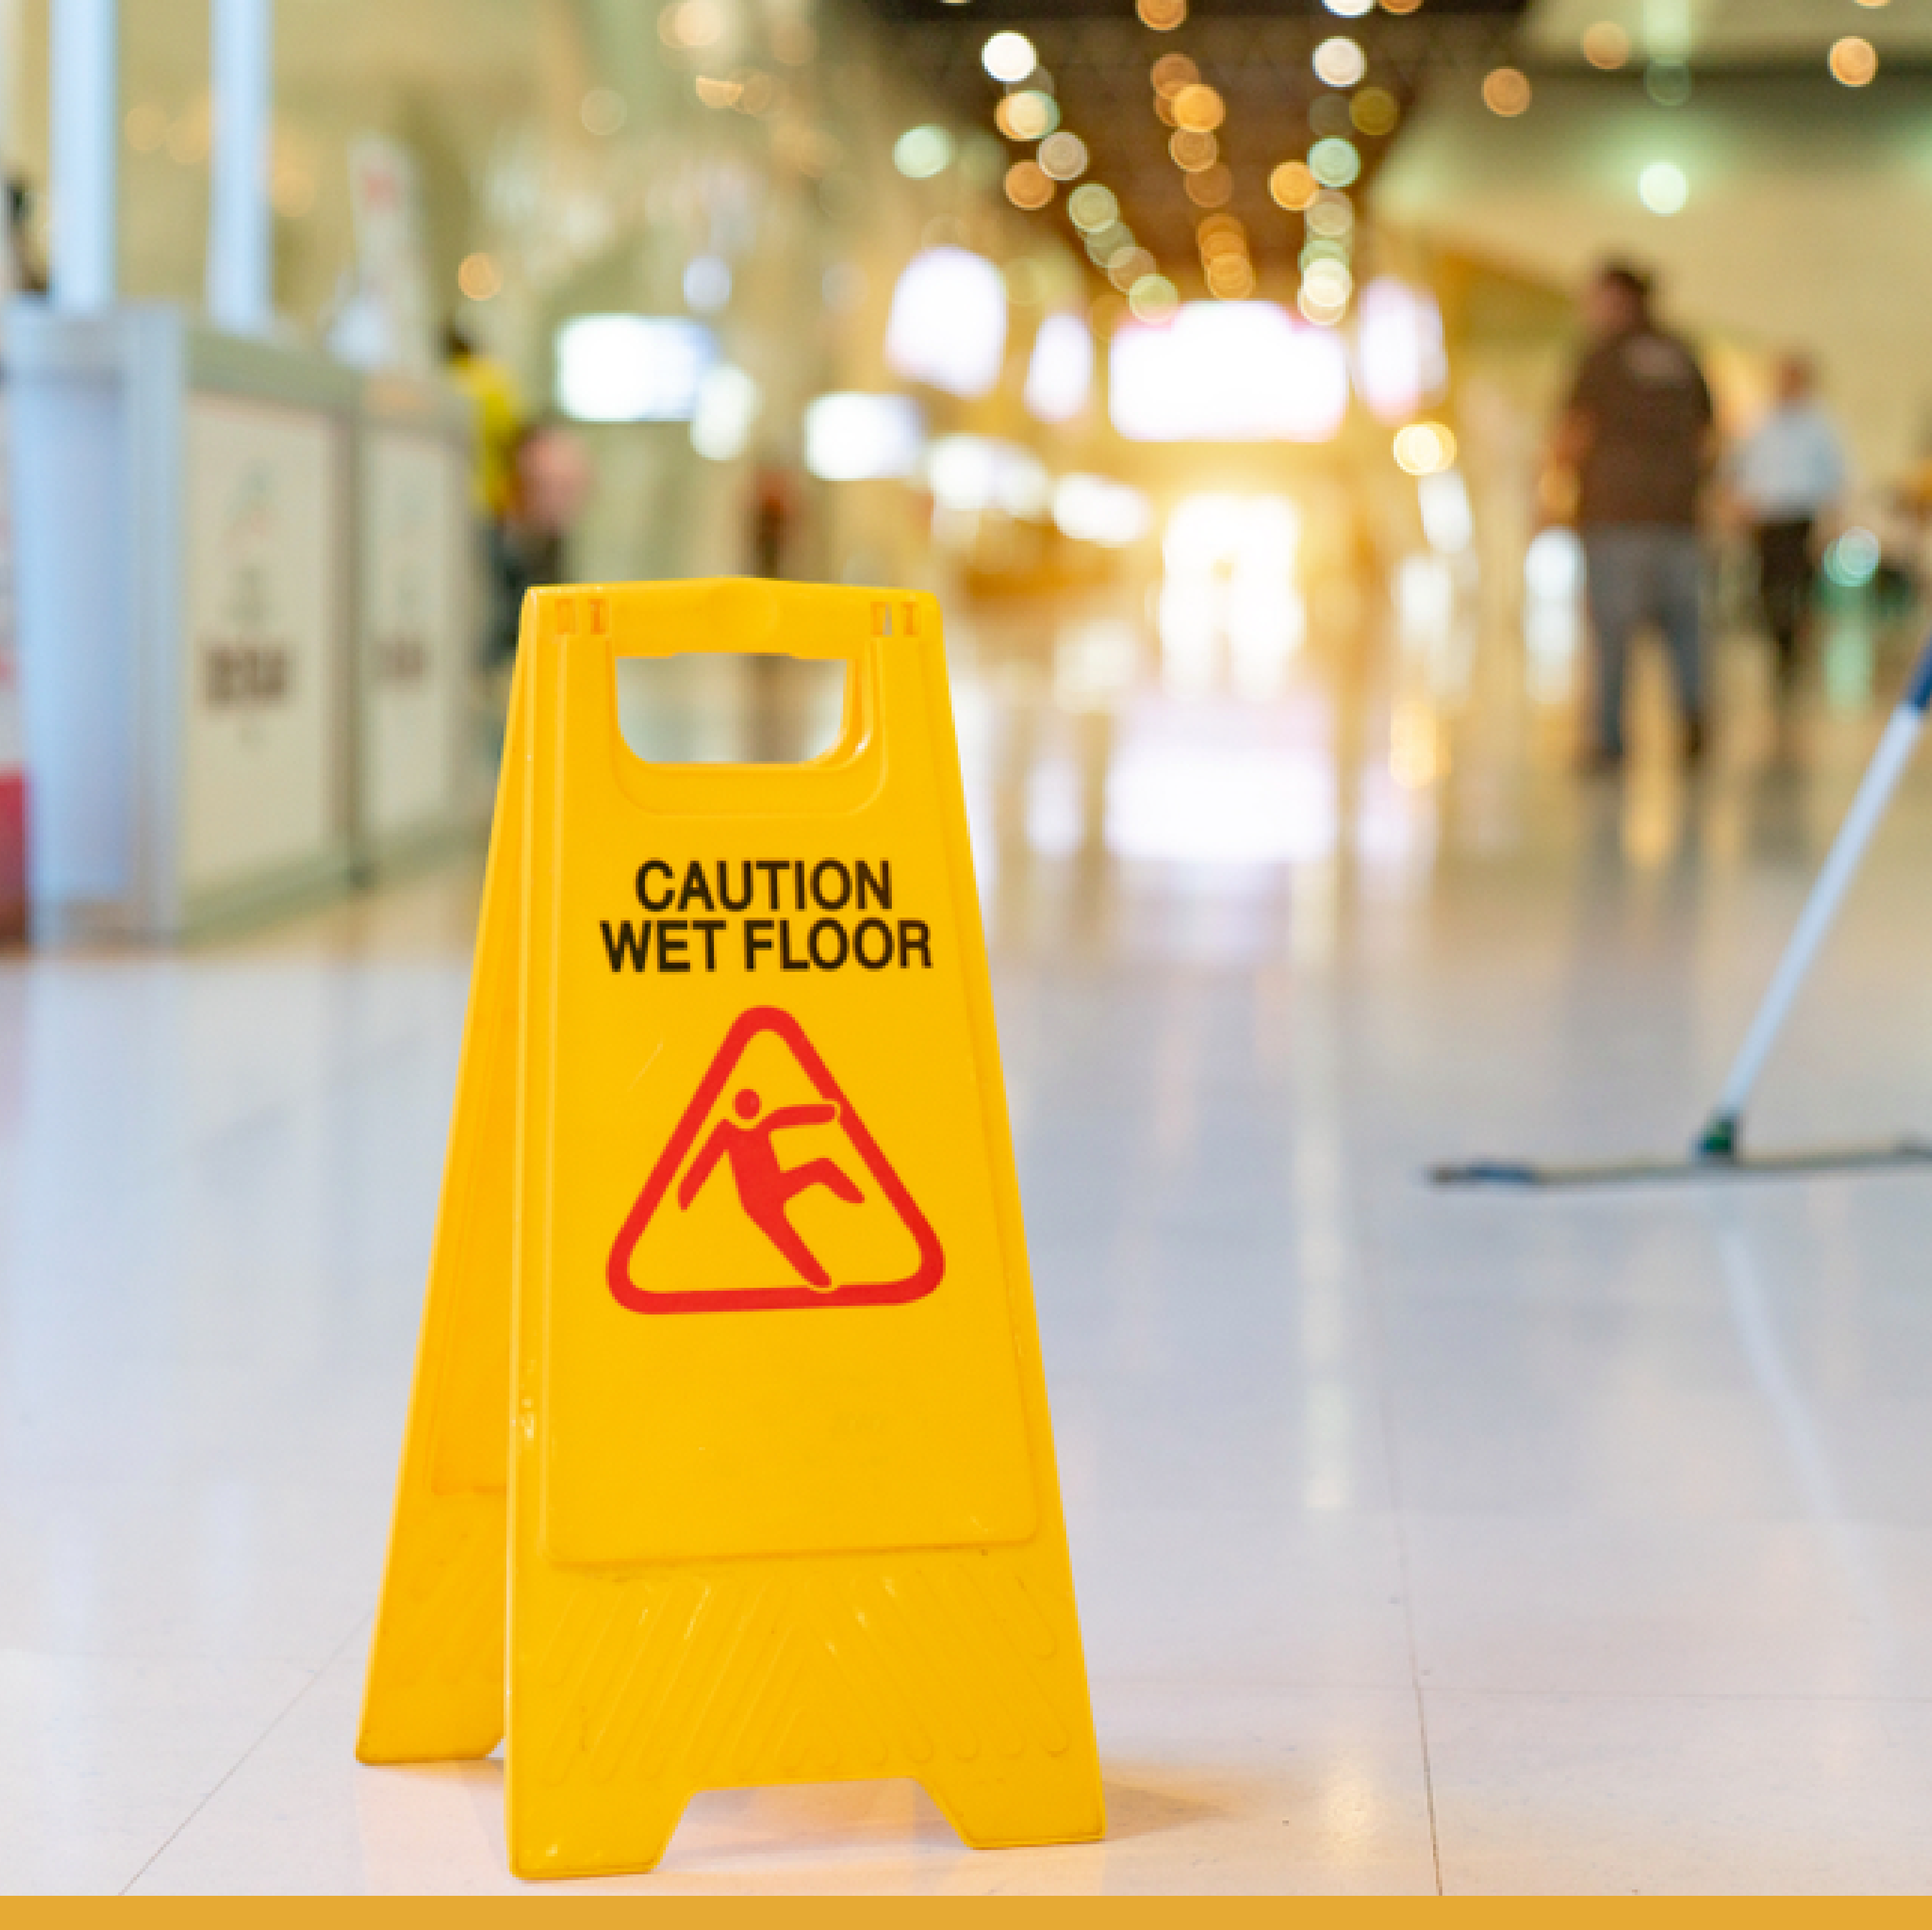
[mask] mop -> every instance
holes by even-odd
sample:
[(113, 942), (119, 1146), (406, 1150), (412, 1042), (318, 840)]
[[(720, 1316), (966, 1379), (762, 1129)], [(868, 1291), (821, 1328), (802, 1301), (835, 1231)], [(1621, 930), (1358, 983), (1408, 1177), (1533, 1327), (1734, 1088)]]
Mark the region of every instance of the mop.
[(1437, 1184), (1551, 1187), (1688, 1178), (1769, 1176), (1932, 1163), (1932, 1144), (1906, 1138), (1886, 1144), (1756, 1154), (1744, 1151), (1742, 1127), (1744, 1107), (1910, 758), (1932, 706), (1932, 636), (1928, 636), (1878, 745), (1715, 1103), (1688, 1157), (1563, 1165), (1507, 1160), (1482, 1160), (1432, 1167), (1430, 1177)]

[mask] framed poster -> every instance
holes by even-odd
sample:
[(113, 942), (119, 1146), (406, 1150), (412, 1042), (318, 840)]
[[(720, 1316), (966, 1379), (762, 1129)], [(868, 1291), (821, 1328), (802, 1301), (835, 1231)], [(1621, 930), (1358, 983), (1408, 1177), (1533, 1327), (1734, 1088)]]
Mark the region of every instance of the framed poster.
[(467, 524), (463, 452), (448, 439), (391, 427), (365, 431), (362, 482), (359, 648), (362, 740), (359, 762), (360, 815), (363, 832), (379, 841), (447, 821), (460, 803), (458, 744), (470, 656), (464, 616)]
[(185, 404), (184, 623), (182, 878), (189, 891), (204, 890), (323, 854), (340, 834), (346, 715), (342, 641), (346, 548), (344, 511), (344, 431), (320, 413), (215, 395), (192, 394)]

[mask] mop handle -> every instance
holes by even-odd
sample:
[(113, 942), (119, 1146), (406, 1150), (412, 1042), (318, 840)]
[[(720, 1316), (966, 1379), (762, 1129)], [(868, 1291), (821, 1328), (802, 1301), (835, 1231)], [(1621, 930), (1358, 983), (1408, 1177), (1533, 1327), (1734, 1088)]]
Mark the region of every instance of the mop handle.
[(1697, 1151), (1706, 1157), (1731, 1157), (1737, 1150), (1738, 1127), (1744, 1105), (1861, 863), (1864, 851), (1912, 754), (1932, 701), (1932, 636), (1929, 636), (1914, 666), (1908, 686), (1890, 718), (1726, 1081), (1714, 1114), (1700, 1138)]

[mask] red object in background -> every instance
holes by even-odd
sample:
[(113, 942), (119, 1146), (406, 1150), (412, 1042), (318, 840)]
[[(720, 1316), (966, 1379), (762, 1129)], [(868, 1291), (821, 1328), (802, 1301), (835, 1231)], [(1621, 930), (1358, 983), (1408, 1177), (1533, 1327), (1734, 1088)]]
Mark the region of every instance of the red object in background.
[(0, 941), (24, 938), (27, 931), (26, 823), (26, 788), (24, 772), (16, 770), (0, 772)]

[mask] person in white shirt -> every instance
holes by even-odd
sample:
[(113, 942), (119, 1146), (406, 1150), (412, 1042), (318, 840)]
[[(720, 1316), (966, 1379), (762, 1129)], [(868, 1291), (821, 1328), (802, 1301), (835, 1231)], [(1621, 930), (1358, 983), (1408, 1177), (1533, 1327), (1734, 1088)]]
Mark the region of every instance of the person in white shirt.
[(1808, 358), (1790, 354), (1779, 364), (1774, 406), (1759, 427), (1735, 449), (1729, 467), (1731, 494), (1751, 528), (1760, 563), (1760, 593), (1766, 623), (1776, 649), (1780, 701), (1788, 701), (1796, 681), (1814, 581), (1815, 528), (1846, 492), (1846, 470), (1839, 436), (1828, 415), (1814, 398), (1815, 373)]

